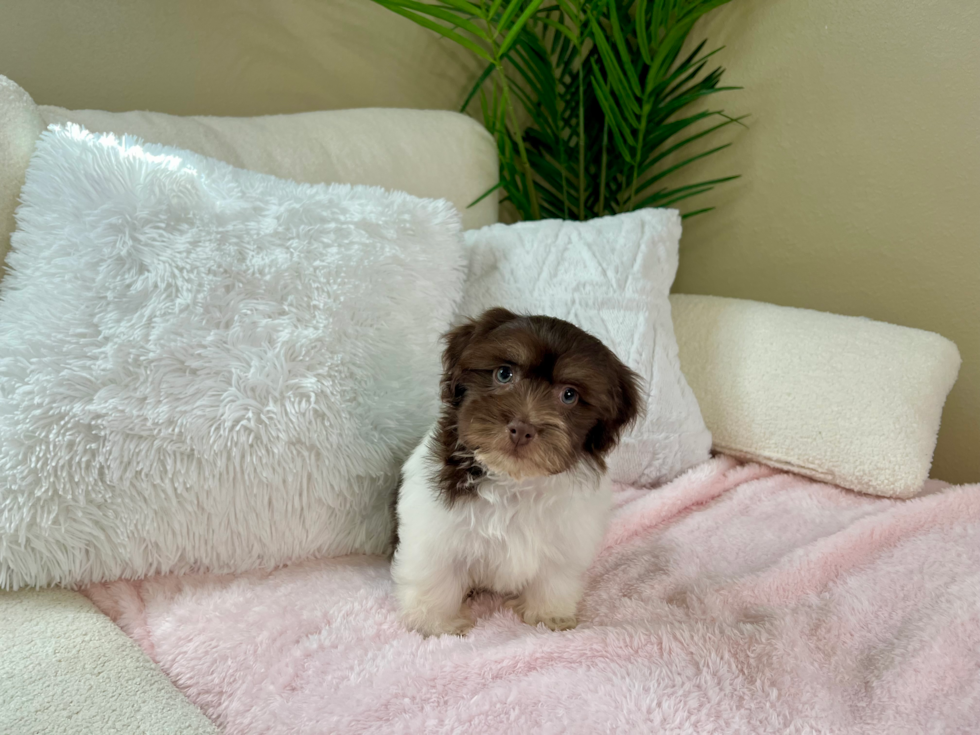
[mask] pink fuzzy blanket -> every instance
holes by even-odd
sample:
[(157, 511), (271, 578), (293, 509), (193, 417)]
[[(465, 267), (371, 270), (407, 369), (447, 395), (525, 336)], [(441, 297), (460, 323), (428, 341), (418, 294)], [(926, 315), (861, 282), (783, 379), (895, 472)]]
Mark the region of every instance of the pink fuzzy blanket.
[(577, 630), (560, 633), (525, 626), (493, 596), (477, 600), (478, 625), (467, 638), (424, 639), (399, 627), (392, 599), (387, 564), (379, 558), (355, 557), (316, 561), (251, 575), (164, 577), (94, 586), (86, 593), (149, 653), (185, 694), (228, 733), (975, 733), (980, 732), (980, 486), (945, 488), (909, 502), (867, 497), (721, 456), (656, 491), (621, 490), (604, 549), (593, 567)]

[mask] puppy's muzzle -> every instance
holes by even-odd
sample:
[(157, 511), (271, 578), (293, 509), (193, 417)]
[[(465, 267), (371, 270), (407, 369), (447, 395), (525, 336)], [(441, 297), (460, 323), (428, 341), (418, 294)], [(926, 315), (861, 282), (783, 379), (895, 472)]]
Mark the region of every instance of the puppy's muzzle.
[(537, 428), (527, 422), (515, 420), (509, 423), (507, 427), (511, 443), (517, 448), (525, 446), (531, 443), (536, 438), (538, 433)]

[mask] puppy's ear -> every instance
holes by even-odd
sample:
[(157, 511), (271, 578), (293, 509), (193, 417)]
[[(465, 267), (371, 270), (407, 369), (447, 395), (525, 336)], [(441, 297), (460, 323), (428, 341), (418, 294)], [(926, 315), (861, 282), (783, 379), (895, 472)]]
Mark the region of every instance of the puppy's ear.
[(476, 332), (476, 322), (471, 320), (445, 333), (443, 337), (446, 346), (442, 356), (443, 372), (440, 384), (441, 400), (445, 403), (456, 406), (462, 397), (462, 386), (458, 385), (462, 374), (459, 364), (463, 352)]
[(447, 346), (442, 354), (443, 374), (440, 385), (442, 401), (450, 405), (457, 406), (462, 398), (464, 388), (460, 384), (462, 373), (460, 361), (464, 351), (473, 339), (485, 335), (507, 322), (517, 318), (515, 314), (500, 306), (486, 311), (477, 318), (470, 320), (451, 330), (442, 337)]
[(475, 321), (478, 328), (484, 334), (489, 332), (506, 323), (519, 318), (516, 314), (503, 307), (493, 307), (482, 313)]
[(640, 377), (616, 358), (614, 370), (616, 375), (613, 393), (613, 404), (609, 415), (599, 420), (589, 433), (586, 441), (587, 449), (600, 457), (605, 455), (614, 448), (623, 432), (635, 423), (644, 410), (640, 387)]

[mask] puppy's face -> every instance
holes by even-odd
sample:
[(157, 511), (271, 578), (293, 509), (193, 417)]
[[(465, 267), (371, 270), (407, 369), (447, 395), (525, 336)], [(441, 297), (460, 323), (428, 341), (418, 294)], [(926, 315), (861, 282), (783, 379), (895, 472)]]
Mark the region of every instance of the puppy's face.
[(584, 458), (604, 470), (604, 456), (614, 447), (623, 429), (634, 422), (641, 408), (637, 377), (600, 341), (568, 322), (545, 316), (519, 316), (498, 307), (451, 331), (446, 337), (442, 398), (455, 414), (458, 440), (492, 471), (518, 479), (555, 474), (568, 470)]

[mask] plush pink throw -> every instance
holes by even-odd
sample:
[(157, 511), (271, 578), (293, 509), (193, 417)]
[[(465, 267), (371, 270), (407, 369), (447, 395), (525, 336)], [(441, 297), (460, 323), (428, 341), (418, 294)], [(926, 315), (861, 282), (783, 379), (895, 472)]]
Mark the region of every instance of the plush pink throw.
[(622, 489), (605, 547), (593, 569), (577, 630), (561, 633), (527, 627), (489, 595), (478, 599), (479, 624), (467, 638), (424, 639), (400, 628), (391, 596), (387, 564), (379, 558), (355, 557), (317, 561), (251, 575), (165, 577), (95, 586), (87, 594), (147, 651), (188, 697), (229, 733), (828, 733), (980, 733), (980, 486), (946, 488), (910, 502), (865, 497), (763, 467), (718, 457), (657, 491)]

